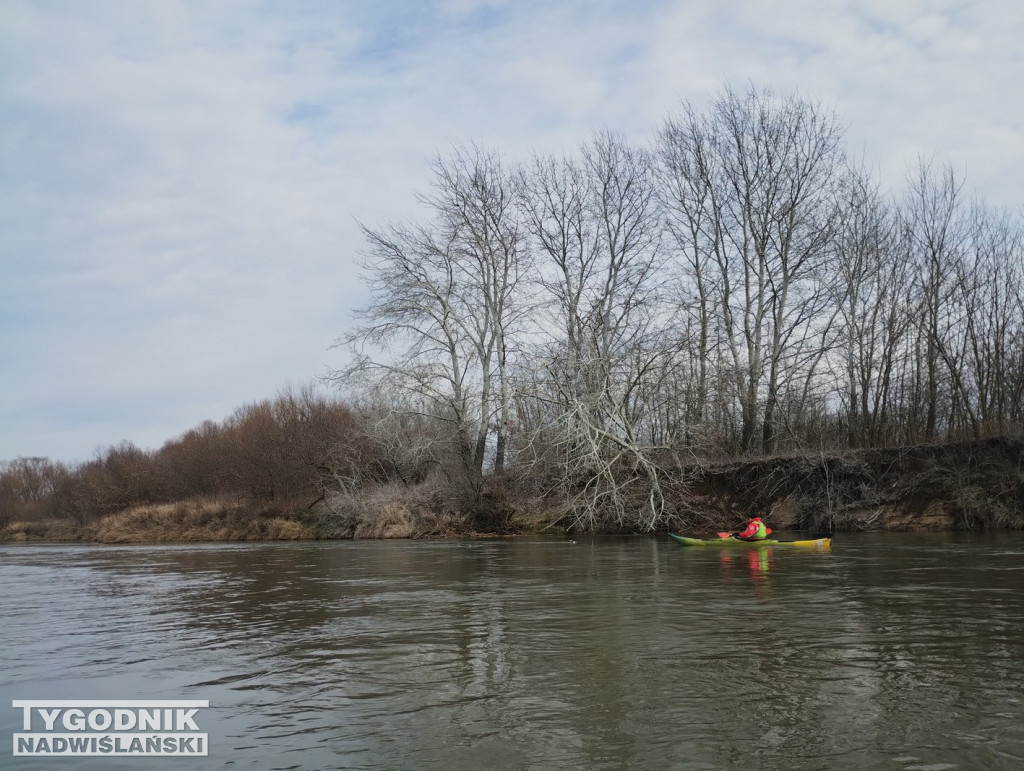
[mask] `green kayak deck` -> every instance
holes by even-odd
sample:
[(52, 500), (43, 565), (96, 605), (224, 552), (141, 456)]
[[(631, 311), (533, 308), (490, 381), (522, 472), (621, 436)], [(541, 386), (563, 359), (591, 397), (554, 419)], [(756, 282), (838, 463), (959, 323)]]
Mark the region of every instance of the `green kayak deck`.
[(832, 536), (821, 536), (816, 538), (803, 540), (782, 541), (769, 538), (758, 541), (748, 541), (735, 538), (715, 538), (707, 539), (687, 537), (669, 533), (670, 538), (682, 546), (695, 547), (752, 547), (775, 546), (813, 548), (825, 550), (831, 547)]

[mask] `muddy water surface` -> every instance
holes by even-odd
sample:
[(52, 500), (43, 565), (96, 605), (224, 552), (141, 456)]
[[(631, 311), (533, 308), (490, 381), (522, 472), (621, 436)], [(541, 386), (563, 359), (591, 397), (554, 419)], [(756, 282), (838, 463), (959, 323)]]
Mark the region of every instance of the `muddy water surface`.
[(150, 768), (620, 768), (963, 769), (1024, 767), (1024, 535), (839, 535), (831, 552), (689, 550), (660, 537), (420, 542), (409, 541), (152, 547), (10, 546), (0, 548), (0, 760), (2, 768), (139, 768), (139, 760), (13, 758), (11, 736), (22, 727), (13, 699), (209, 699), (201, 724), (210, 737), (210, 755), (199, 762), (162, 759), (145, 762)]

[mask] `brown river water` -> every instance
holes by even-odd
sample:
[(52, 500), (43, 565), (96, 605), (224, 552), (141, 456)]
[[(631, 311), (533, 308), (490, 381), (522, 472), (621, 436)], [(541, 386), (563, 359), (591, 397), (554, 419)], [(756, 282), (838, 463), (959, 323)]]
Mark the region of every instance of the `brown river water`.
[[(769, 548), (731, 551), (680, 548), (665, 536), (432, 541), (401, 541), (129, 547), (19, 545), (0, 547), (0, 768), (517, 769), (961, 769), (1024, 768), (1024, 533), (1002, 534), (839, 534), (830, 553)], [(22, 729), (23, 713), (12, 700), (209, 700), (199, 719), (208, 737), (208, 756), (199, 758), (14, 757), (11, 737)]]

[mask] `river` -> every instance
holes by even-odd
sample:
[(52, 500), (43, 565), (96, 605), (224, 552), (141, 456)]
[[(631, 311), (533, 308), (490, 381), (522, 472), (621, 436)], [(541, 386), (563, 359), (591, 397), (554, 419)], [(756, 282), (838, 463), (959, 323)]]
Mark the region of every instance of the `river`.
[[(124, 547), (11, 545), (0, 548), (0, 700), (2, 768), (517, 769), (551, 768), (634, 769), (979, 769), (1024, 767), (1024, 534), (948, 534), (839, 534), (831, 551), (685, 549), (664, 537), (524, 538), (466, 541), (389, 541)], [(210, 744), (208, 757), (184, 759), (13, 757), (11, 737), (22, 729), (23, 713), (12, 700), (209, 700), (199, 719)]]

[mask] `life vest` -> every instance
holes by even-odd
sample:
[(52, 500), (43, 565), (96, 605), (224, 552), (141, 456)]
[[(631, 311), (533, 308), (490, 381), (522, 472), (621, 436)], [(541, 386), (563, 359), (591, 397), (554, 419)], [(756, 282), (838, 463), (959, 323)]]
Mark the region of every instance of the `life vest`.
[(739, 537), (748, 540), (761, 540), (765, 539), (770, 531), (768, 529), (758, 516), (748, 521), (744, 530), (741, 532)]

